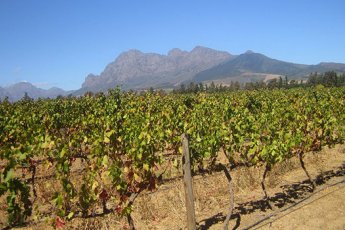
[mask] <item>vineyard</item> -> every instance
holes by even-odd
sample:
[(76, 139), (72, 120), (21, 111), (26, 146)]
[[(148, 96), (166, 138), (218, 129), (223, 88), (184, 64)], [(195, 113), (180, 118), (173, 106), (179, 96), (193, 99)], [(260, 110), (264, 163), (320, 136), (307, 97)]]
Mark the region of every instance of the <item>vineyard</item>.
[[(187, 136), (193, 174), (218, 170), (228, 171), (237, 167), (265, 166), (262, 182), (262, 187), (265, 192), (264, 182), (266, 173), (276, 164), (295, 156), (299, 157), (301, 165), (310, 179), (303, 162), (304, 154), (311, 151), (319, 151), (325, 146), (331, 147), (345, 140), (345, 88), (316, 88), (302, 89), (289, 89), (188, 94), (173, 94), (120, 92), (117, 88), (105, 94), (87, 95), (75, 98), (42, 99), (36, 100), (24, 99), (13, 104), (5, 100), (0, 103), (0, 204), (6, 212), (7, 222), (2, 227), (20, 226), (47, 216), (53, 219), (53, 225), (58, 228), (64, 226), (65, 222), (76, 217), (85, 218), (96, 213), (116, 213), (120, 216), (125, 216), (132, 227), (134, 226), (131, 214), (136, 197), (143, 191), (152, 191), (172, 175), (166, 173), (168, 167), (174, 167), (179, 171), (183, 150), (181, 136)], [(38, 180), (48, 181), (44, 198), (40, 197), (35, 189)], [(220, 165), (216, 160), (220, 152), (225, 153), (230, 165)], [(45, 213), (39, 210), (38, 206), (47, 207)], [(230, 206), (229, 219), (232, 210)]]

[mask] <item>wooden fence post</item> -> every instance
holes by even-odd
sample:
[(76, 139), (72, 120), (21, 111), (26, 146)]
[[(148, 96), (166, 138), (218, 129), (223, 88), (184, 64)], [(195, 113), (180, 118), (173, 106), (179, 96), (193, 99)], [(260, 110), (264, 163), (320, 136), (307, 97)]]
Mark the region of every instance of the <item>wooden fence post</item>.
[(185, 192), (185, 198), (187, 214), (187, 224), (188, 230), (196, 230), (196, 220), (195, 216), (194, 199), (192, 180), (191, 171), (190, 155), (189, 150), (188, 139), (186, 135), (187, 134), (182, 134), (181, 138), (182, 142), (183, 159), (182, 157), (183, 164), (184, 186)]

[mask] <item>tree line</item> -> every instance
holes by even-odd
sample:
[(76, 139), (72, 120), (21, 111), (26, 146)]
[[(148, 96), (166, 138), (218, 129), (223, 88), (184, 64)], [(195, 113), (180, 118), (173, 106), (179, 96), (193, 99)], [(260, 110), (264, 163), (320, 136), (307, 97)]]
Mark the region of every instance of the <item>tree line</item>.
[(287, 76), (271, 79), (267, 81), (249, 82), (243, 83), (236, 81), (231, 81), (230, 84), (217, 84), (213, 81), (209, 84), (200, 82), (200, 83), (191, 82), (188, 84), (182, 84), (177, 88), (173, 90), (173, 93), (182, 93), (215, 92), (246, 90), (271, 89), (283, 88), (285, 89), (289, 88), (308, 87), (322, 85), (325, 87), (339, 87), (345, 85), (345, 74), (338, 74), (334, 71), (329, 71), (322, 74), (315, 72), (310, 74), (306, 80), (299, 80), (293, 79), (289, 80)]
[[(309, 77), (305, 80), (289, 79), (288, 76), (281, 76), (278, 78), (274, 78), (267, 81), (247, 82), (231, 81), (230, 84), (216, 84), (213, 80), (210, 84), (201, 82), (199, 83), (191, 82), (187, 84), (182, 83), (180, 86), (172, 90), (172, 93), (182, 94), (187, 93), (195, 93), (204, 92), (211, 93), (232, 91), (245, 90), (273, 89), (305, 88), (308, 87), (320, 86), (329, 87), (338, 87), (345, 86), (345, 73), (340, 74), (334, 71), (328, 71), (324, 73), (318, 73), (316, 72), (310, 73)], [(147, 92), (158, 92), (163, 95), (168, 93), (168, 91), (161, 89), (156, 89), (151, 86), (148, 90), (140, 90), (140, 91), (131, 89), (129, 92), (135, 92), (140, 94), (144, 94)], [(83, 95), (99, 97), (107, 93), (105, 92), (100, 92), (96, 93), (89, 91)], [(26, 91), (22, 99), (23, 100), (33, 100)], [(67, 97), (69, 98), (74, 97), (72, 94), (65, 96), (60, 95), (56, 97), (59, 99)], [(2, 100), (0, 98), (0, 102), (3, 101), (9, 101), (9, 97), (6, 97)], [(116, 89), (121, 89), (118, 85)]]

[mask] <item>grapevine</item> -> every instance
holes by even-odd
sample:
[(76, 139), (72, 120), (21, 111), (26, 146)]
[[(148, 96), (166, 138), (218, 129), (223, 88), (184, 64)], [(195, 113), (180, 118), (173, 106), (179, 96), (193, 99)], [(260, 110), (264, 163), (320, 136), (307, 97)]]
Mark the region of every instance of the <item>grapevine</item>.
[[(180, 137), (183, 133), (188, 134), (193, 167), (200, 170), (213, 167), (218, 153), (223, 150), (234, 168), (238, 164), (253, 165), (265, 165), (268, 169), (277, 163), (297, 155), (303, 156), (305, 152), (314, 151), (343, 142), (345, 135), (345, 88), (307, 89), (290, 89), (209, 93), (187, 94), (182, 95), (172, 94), (122, 92), (118, 89), (94, 95), (89, 94), (76, 98), (67, 98), (31, 100), (24, 99), (13, 103), (6, 101), (0, 102), (0, 159), (1, 163), (0, 196), (6, 196), (8, 224), (12, 226), (25, 223), (26, 219), (32, 215), (32, 206), (36, 198), (35, 182), (36, 170), (39, 164), (46, 164), (54, 173), (54, 178), (60, 186), (50, 198), (52, 209), (60, 222), (76, 215), (87, 216), (94, 212), (94, 206), (101, 205), (104, 213), (112, 211), (131, 219), (130, 215), (135, 198), (143, 191), (156, 189), (158, 178), (157, 170), (165, 161), (164, 154), (171, 152), (178, 154), (182, 151)], [(83, 171), (78, 184), (71, 179), (72, 168), (76, 166), (77, 158), (82, 164)]]

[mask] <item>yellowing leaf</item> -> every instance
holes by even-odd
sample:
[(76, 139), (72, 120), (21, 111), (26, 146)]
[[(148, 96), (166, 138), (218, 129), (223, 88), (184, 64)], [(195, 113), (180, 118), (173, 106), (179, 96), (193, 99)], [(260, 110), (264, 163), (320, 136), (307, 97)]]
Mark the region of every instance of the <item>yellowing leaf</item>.
[(67, 217), (69, 219), (70, 219), (74, 216), (74, 212), (70, 212)]
[(183, 153), (183, 149), (181, 145), (178, 149), (178, 152), (182, 154)]
[(149, 165), (146, 163), (143, 164), (143, 169), (147, 171), (149, 171)]
[(141, 178), (138, 174), (134, 173), (134, 180), (137, 182), (141, 182)]
[(97, 181), (94, 181), (92, 185), (92, 191), (94, 191), (98, 186), (99, 185)]
[(103, 142), (107, 144), (111, 142), (110, 141), (109, 137), (105, 136)]
[(105, 171), (101, 173), (101, 178), (104, 183), (104, 184), (108, 185), (111, 184), (111, 179), (109, 175), (110, 175), (110, 172), (109, 171)]

